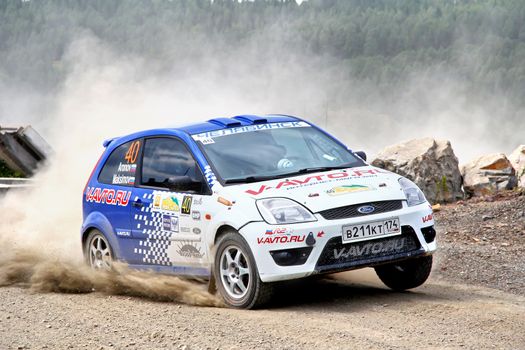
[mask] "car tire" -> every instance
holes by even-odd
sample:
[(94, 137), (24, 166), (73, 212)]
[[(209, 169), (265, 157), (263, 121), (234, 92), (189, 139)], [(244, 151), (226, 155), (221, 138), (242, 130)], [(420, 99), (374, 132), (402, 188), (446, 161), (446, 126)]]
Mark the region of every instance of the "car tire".
[(234, 308), (247, 309), (257, 308), (263, 306), (270, 300), (273, 290), (273, 285), (269, 283), (263, 283), (260, 279), (253, 255), (248, 245), (242, 236), (236, 232), (228, 232), (219, 238), (215, 255), (213, 269), (216, 286), (227, 305)]
[(107, 270), (111, 269), (114, 257), (113, 250), (109, 242), (105, 236), (99, 230), (93, 229), (89, 234), (85, 241), (83, 249), (84, 253), (85, 260), (88, 265), (95, 269), (103, 269)]
[(431, 272), (432, 266), (432, 256), (421, 257), (399, 262), (375, 267), (376, 274), (385, 285), (394, 290), (399, 291), (405, 290), (417, 287), (423, 284), (428, 278)]

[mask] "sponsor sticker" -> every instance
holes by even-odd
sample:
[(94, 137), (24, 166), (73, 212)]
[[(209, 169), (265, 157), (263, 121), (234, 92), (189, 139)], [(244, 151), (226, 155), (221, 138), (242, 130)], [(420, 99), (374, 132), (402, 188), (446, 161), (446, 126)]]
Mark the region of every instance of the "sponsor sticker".
[(374, 190), (376, 189), (368, 186), (360, 185), (351, 184), (353, 185), (345, 185), (334, 187), (326, 192), (328, 195), (333, 196), (341, 195), (351, 193)]
[(202, 205), (203, 199), (202, 197), (198, 196), (197, 197), (193, 197), (193, 200), (192, 205), (195, 206)]
[(194, 210), (191, 215), (193, 220), (200, 221), (201, 219), (201, 215), (200, 211), (196, 211)]
[(273, 229), (267, 229), (265, 233), (266, 235), (270, 235), (277, 234), (275, 235), (284, 234), (289, 234), (293, 233), (293, 229), (291, 228), (277, 228)]
[(95, 187), (87, 187), (86, 192), (86, 201), (89, 202), (112, 205), (123, 206), (127, 206), (131, 195), (131, 191), (119, 190)]
[(173, 232), (179, 232), (179, 217), (175, 216), (169, 215), (164, 214), (162, 217), (162, 223), (163, 229), (164, 231)]
[(290, 243), (295, 242), (302, 242), (306, 240), (306, 235), (297, 234), (293, 234), (294, 230), (293, 228), (283, 227), (279, 227), (274, 229), (267, 229), (264, 233), (265, 236), (257, 238), (257, 243), (260, 244)]
[(432, 214), (427, 214), (429, 215), (425, 216), (422, 218), (422, 222), (425, 223), (429, 221), (432, 221), (433, 219), (433, 214), (431, 213)]
[(181, 210), (180, 209), (181, 214), (189, 215), (191, 212), (192, 200), (192, 196), (184, 196), (183, 199), (182, 203)]
[(178, 212), (180, 208), (179, 205), (178, 199), (174, 196), (169, 196), (161, 200), (161, 209), (167, 211)]
[(354, 257), (359, 257), (365, 255), (373, 254), (392, 253), (403, 250), (406, 244), (406, 237), (402, 237), (398, 238), (385, 241), (372, 242), (364, 244), (350, 244), (340, 249), (333, 249), (333, 258), (336, 259)]
[(202, 144), (206, 145), (208, 144), (212, 144), (216, 142), (211, 138), (204, 138), (199, 140)]
[(196, 227), (192, 229), (192, 232), (195, 234), (201, 234), (201, 229)]
[(153, 207), (154, 211), (156, 208), (157, 210), (160, 209), (161, 205), (161, 195), (155, 195), (154, 198), (153, 203)]
[(131, 232), (130, 230), (122, 229), (116, 229), (116, 235), (122, 237), (129, 237), (131, 236)]
[(285, 128), (306, 127), (310, 127), (310, 125), (303, 121), (296, 121), (292, 122), (285, 122), (262, 124), (250, 125), (232, 128), (222, 129), (198, 134), (192, 135), (192, 138), (197, 141), (201, 141), (204, 145), (203, 139), (206, 142), (210, 143), (209, 140), (218, 137), (236, 134), (256, 131), (263, 130), (267, 130)]
[(356, 178), (377, 177), (377, 174), (382, 173), (389, 173), (388, 171), (377, 169), (367, 169), (363, 170), (355, 169), (345, 171), (340, 171), (295, 179), (281, 181), (274, 186), (274, 187), (266, 185), (261, 185), (257, 188), (249, 189), (245, 191), (248, 194), (255, 196), (259, 195), (270, 189), (283, 189), (287, 190), (309, 186), (317, 185), (323, 183), (328, 183), (336, 181), (345, 181), (351, 178)]
[(177, 253), (182, 257), (193, 259), (201, 259), (204, 255), (203, 251), (202, 253), (201, 251), (201, 247), (197, 244), (194, 242), (187, 241), (180, 243), (178, 247), (177, 248)]
[(187, 233), (189, 233), (190, 232), (190, 228), (188, 227), (180, 227), (180, 232)]
[(272, 244), (281, 243), (304, 242), (306, 237), (306, 235), (279, 235), (275, 236), (259, 237), (257, 239), (257, 243), (260, 244)]

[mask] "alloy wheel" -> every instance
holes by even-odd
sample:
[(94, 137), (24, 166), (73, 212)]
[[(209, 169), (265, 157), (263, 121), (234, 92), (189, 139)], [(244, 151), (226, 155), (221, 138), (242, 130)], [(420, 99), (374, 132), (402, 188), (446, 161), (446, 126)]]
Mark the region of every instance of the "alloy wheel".
[(222, 251), (220, 262), (220, 268), (221, 282), (229, 296), (235, 299), (241, 299), (247, 294), (252, 276), (245, 254), (239, 246), (231, 245)]

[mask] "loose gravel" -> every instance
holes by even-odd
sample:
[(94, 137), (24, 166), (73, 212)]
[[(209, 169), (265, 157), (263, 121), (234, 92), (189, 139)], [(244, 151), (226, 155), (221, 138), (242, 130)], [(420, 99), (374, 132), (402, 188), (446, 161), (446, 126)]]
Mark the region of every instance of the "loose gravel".
[(442, 206), (435, 214), (439, 244), (434, 272), (425, 285), (412, 291), (400, 293), (390, 291), (381, 284), (371, 269), (339, 274), (290, 286), (277, 294), (271, 309), (251, 311), (192, 306), (173, 302), (157, 302), (140, 297), (116, 296), (99, 293), (76, 294), (36, 293), (22, 285), (0, 288), (0, 349), (287, 349), (525, 349), (525, 260), (523, 256), (525, 245), (525, 196), (517, 191), (503, 195)]

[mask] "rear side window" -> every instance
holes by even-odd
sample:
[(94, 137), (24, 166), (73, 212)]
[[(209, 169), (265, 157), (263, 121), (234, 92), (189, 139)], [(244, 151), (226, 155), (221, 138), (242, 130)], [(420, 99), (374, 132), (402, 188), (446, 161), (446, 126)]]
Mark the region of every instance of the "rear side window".
[(173, 138), (164, 138), (160, 137), (145, 140), (141, 177), (142, 185), (155, 187), (168, 188), (173, 190), (186, 191), (200, 191), (194, 186), (203, 182), (203, 177), (192, 155), (181, 141)]
[(138, 159), (139, 161), (139, 154), (142, 144), (142, 140), (135, 140), (123, 144), (115, 149), (108, 158), (99, 175), (98, 180), (101, 183), (126, 186), (133, 186), (135, 183), (135, 178)]

